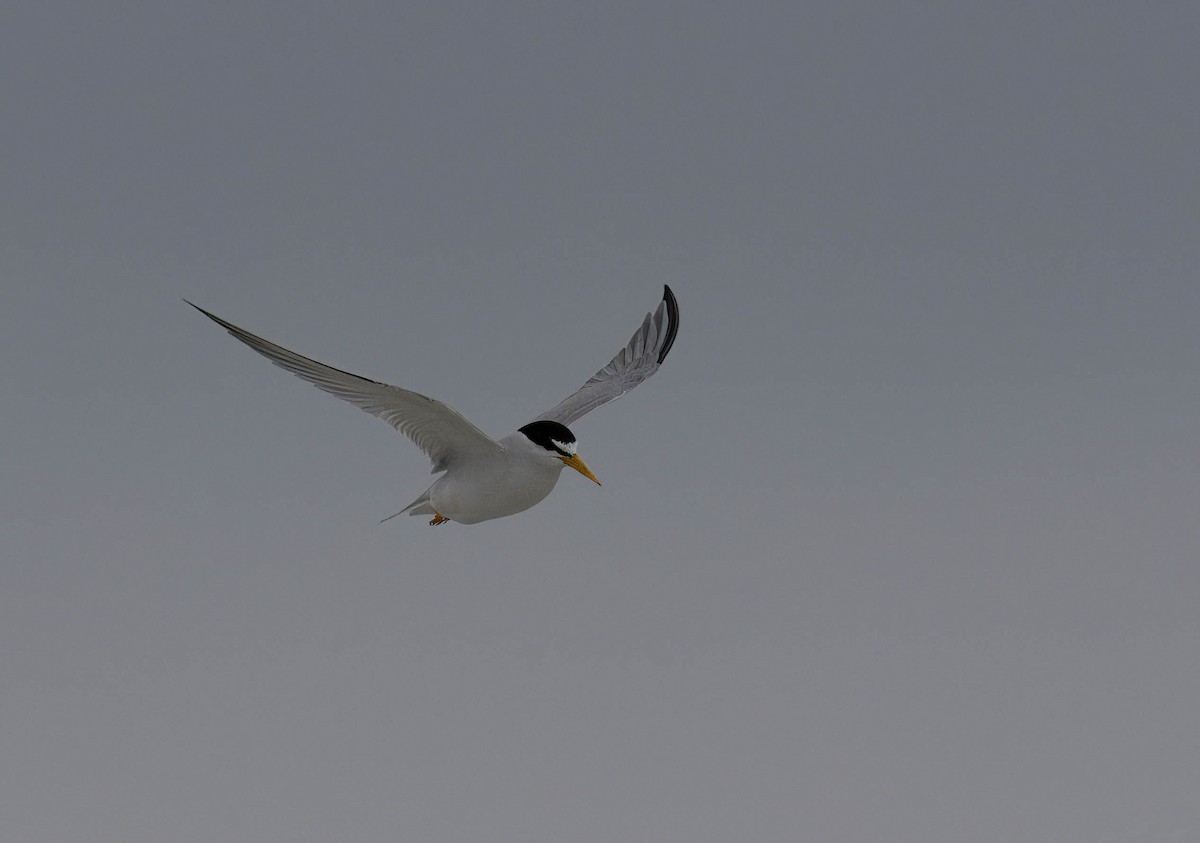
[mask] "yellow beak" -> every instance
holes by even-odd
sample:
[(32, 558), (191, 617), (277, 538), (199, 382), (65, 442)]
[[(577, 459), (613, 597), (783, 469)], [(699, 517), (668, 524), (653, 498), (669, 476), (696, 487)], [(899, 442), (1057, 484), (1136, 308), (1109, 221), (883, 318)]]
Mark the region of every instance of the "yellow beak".
[(576, 454), (569, 457), (558, 457), (565, 465), (574, 469), (587, 478), (601, 486), (600, 482), (582, 460)]

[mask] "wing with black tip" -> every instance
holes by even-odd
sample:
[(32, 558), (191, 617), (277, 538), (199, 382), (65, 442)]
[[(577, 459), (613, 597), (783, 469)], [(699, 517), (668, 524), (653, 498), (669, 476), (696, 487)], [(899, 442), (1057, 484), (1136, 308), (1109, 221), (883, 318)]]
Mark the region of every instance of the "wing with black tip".
[(433, 462), (435, 471), (444, 470), (458, 458), (502, 453), (500, 445), (447, 405), (416, 392), (374, 381), (330, 367), (265, 340), (189, 302), (187, 303), (224, 328), (233, 336), (277, 365), (326, 392), (348, 402), (381, 419), (412, 440)]
[(588, 380), (580, 389), (551, 409), (535, 417), (535, 420), (549, 420), (568, 425), (592, 410), (618, 398), (655, 373), (666, 358), (675, 340), (679, 324), (679, 311), (677, 301), (669, 286), (664, 285), (664, 296), (656, 310), (648, 314), (629, 342), (611, 361)]

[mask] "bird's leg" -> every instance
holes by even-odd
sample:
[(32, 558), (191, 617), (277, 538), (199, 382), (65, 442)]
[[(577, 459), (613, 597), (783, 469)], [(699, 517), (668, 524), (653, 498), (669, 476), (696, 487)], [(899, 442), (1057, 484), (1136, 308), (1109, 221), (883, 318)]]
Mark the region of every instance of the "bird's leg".
[(435, 517), (428, 523), (431, 525), (437, 525), (448, 522), (450, 519), (447, 518), (438, 513), (435, 512)]

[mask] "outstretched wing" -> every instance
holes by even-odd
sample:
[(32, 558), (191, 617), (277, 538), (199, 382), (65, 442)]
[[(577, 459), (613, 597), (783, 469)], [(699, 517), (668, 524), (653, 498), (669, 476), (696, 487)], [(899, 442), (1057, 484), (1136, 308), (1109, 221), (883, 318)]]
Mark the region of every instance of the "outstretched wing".
[(551, 409), (537, 416), (534, 420), (549, 420), (568, 425), (592, 410), (618, 398), (652, 375), (664, 361), (675, 340), (679, 323), (679, 312), (676, 298), (668, 286), (664, 285), (663, 299), (653, 313), (647, 314), (642, 324), (625, 347), (605, 366), (589, 379), (580, 389)]
[(447, 405), (412, 391), (381, 383), (330, 367), (281, 347), (240, 328), (191, 303), (186, 302), (223, 327), (233, 336), (279, 366), (328, 393), (348, 402), (385, 421), (412, 440), (433, 462), (435, 471), (445, 470), (456, 459), (471, 455), (501, 453), (500, 445)]

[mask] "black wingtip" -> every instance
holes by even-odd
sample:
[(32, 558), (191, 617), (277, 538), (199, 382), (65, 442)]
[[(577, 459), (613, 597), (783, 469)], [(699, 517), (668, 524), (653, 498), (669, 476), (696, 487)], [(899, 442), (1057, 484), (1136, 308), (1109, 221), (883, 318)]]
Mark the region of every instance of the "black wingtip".
[(679, 310), (676, 298), (669, 286), (664, 283), (664, 291), (663, 300), (666, 304), (669, 325), (666, 338), (658, 357), (658, 364), (661, 365), (667, 356), (673, 345), (678, 331), (679, 321)]
[(212, 320), (223, 325), (223, 321), (211, 313), (183, 297), (184, 302)]
[(232, 335), (236, 338), (243, 339), (245, 335), (254, 336), (212, 313), (184, 298), (183, 301), (217, 324), (224, 328)]

